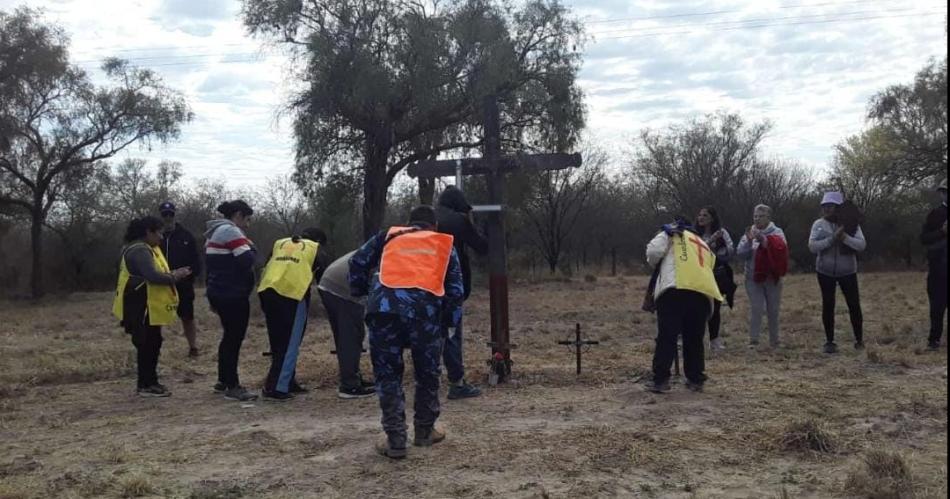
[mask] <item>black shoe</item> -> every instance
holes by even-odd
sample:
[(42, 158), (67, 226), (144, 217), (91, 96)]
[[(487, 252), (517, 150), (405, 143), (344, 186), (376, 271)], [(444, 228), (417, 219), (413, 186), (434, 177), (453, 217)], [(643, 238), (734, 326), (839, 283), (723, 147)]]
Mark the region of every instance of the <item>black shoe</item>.
[(190, 348), (189, 350), (188, 357), (193, 359), (196, 358), (200, 357), (200, 352), (198, 348)]
[(448, 395), (448, 400), (456, 400), (479, 397), (482, 393), (480, 389), (463, 381), (458, 385), (452, 385), (449, 390)]
[(429, 447), (442, 442), (446, 439), (446, 431), (435, 428), (416, 428), (415, 432), (414, 443), (415, 447)]
[(248, 402), (258, 400), (258, 395), (250, 392), (246, 388), (239, 386), (228, 389), (228, 390), (224, 392), (224, 398), (231, 401)]
[(360, 384), (363, 388), (366, 388), (375, 389), (375, 383), (374, 381), (370, 381), (364, 380), (361, 379)]
[(163, 398), (171, 396), (171, 392), (166, 388), (160, 384), (156, 384), (148, 387), (141, 387), (137, 389), (137, 393), (140, 397), (147, 398)]
[(860, 351), (865, 349), (865, 345), (863, 341), (856, 341), (854, 346), (855, 350), (856, 350)]
[(283, 402), (291, 400), (295, 398), (295, 395), (292, 393), (282, 392), (276, 391), (262, 390), (262, 396), (265, 401), (276, 402)]
[(213, 392), (217, 394), (224, 394), (227, 390), (228, 389), (226, 385), (225, 384), (221, 382), (217, 382), (213, 387)]
[(408, 453), (406, 446), (406, 436), (400, 437), (385, 437), (378, 442), (375, 447), (377, 453), (387, 458), (398, 460), (404, 459), (407, 457)]
[(290, 384), (289, 393), (294, 394), (305, 394), (310, 392), (310, 390), (296, 382)]
[(345, 400), (359, 399), (372, 397), (376, 395), (375, 389), (361, 386), (360, 387), (350, 388), (340, 388), (338, 391), (338, 398)]
[(646, 386), (647, 391), (658, 394), (665, 394), (670, 393), (672, 389), (669, 381), (658, 382), (654, 380), (647, 383)]
[(704, 382), (696, 382), (689, 380), (686, 381), (686, 386), (690, 391), (698, 393), (702, 393), (704, 390)]
[(942, 343), (938, 342), (931, 341), (929, 342), (928, 343), (928, 350), (933, 351), (931, 352), (939, 351)]
[(824, 351), (824, 353), (829, 354), (834, 354), (838, 353), (838, 347), (835, 343), (831, 342), (825, 344)]

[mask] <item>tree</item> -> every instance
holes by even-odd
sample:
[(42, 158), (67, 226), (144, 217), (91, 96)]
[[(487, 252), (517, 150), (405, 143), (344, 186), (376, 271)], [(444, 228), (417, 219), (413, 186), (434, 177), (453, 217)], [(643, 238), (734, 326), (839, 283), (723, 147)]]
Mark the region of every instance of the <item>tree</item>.
[(579, 221), (587, 212), (596, 191), (597, 186), (605, 181), (603, 170), (607, 162), (607, 156), (601, 150), (585, 153), (585, 164), (579, 169), (571, 169), (538, 173), (531, 191), (522, 207), (523, 214), (534, 229), (535, 243), (552, 274), (556, 272), (571, 236), (577, 227)]
[(341, 157), (360, 157), (363, 198), (363, 236), (368, 237), (380, 229), (384, 217), (388, 189), (398, 173), (411, 163), (447, 152), (481, 145), (475, 133), (480, 117), (480, 106), (484, 96), (498, 96), (503, 110), (503, 144), (509, 151), (531, 146), (563, 150), (572, 146), (584, 122), (581, 93), (575, 82), (581, 57), (576, 49), (583, 29), (556, 0), (532, 0), (517, 11), (496, 0), (455, 0), (431, 3), (402, 0), (244, 0), (243, 9), (244, 23), (253, 34), (262, 35), (288, 46), (305, 65), (298, 76), (307, 87), (288, 104), (295, 118), (297, 177), (299, 181), (319, 180), (323, 171)]
[(891, 180), (906, 184), (912, 184), (946, 175), (948, 163), (948, 68), (946, 57), (942, 63), (932, 61), (917, 73), (914, 83), (910, 85), (894, 85), (876, 95), (871, 101), (868, 116), (872, 123), (887, 135), (887, 139), (895, 144), (898, 153), (893, 165)]
[(262, 202), (261, 211), (273, 217), (282, 227), (285, 234), (297, 234), (300, 229), (300, 225), (307, 213), (307, 205), (306, 200), (298, 185), (296, 185), (290, 175), (279, 175), (269, 179), (261, 192), (260, 198)]
[(82, 70), (69, 64), (67, 57), (68, 37), (58, 28), (45, 24), (37, 12), (27, 8), (20, 8), (12, 14), (0, 12), (0, 93), (0, 187), (0, 206), (13, 207), (29, 215), (32, 261), (31, 292), (36, 299), (44, 294), (42, 277), (43, 227), (53, 205), (74, 180), (88, 174), (94, 165), (137, 143), (148, 144), (152, 139), (164, 142), (178, 137), (182, 123), (189, 121), (192, 115), (181, 94), (165, 86), (153, 71), (134, 68), (117, 59), (110, 59), (102, 67), (112, 84), (104, 87), (97, 87)]

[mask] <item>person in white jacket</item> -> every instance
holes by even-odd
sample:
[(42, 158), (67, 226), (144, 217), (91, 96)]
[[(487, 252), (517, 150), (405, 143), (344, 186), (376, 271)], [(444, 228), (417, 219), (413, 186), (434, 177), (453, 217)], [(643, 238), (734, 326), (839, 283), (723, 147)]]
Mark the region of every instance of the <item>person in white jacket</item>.
[(822, 295), (823, 321), (826, 337), (825, 353), (834, 354), (839, 350), (835, 342), (835, 326), (836, 288), (840, 286), (846, 300), (854, 333), (855, 349), (864, 349), (863, 318), (859, 289), (857, 253), (865, 250), (867, 243), (859, 225), (854, 235), (849, 234), (843, 225), (839, 224), (837, 210), (846, 202), (841, 192), (827, 192), (821, 203), (823, 217), (815, 221), (812, 227), (808, 244), (810, 251), (816, 255), (816, 266), (817, 276)]
[[(676, 354), (678, 337), (682, 334), (683, 340), (684, 368), (688, 389), (701, 392), (706, 382), (704, 340), (706, 324), (712, 313), (714, 299), (698, 291), (677, 288), (677, 255), (672, 254), (678, 249), (674, 243), (678, 234), (686, 237), (693, 236), (687, 244), (701, 245), (700, 254), (707, 259), (716, 257), (684, 219), (678, 219), (676, 223), (665, 226), (648, 245), (646, 255), (649, 264), (659, 270), (654, 293), (657, 317), (658, 333), (653, 361), (654, 378), (647, 388), (654, 393), (666, 393), (670, 391), (671, 368)], [(708, 274), (709, 289), (717, 289), (711, 268)]]

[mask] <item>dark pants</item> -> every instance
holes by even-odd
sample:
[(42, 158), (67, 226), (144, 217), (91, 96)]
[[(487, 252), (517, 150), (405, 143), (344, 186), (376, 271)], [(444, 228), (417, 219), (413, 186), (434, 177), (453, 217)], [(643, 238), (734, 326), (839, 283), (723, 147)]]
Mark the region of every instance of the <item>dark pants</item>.
[(817, 274), (822, 296), (822, 318), (828, 344), (835, 342), (835, 315), (837, 286), (841, 288), (846, 300), (854, 333), (855, 341), (863, 342), (863, 312), (862, 312), (857, 274), (835, 278), (819, 273)]
[(250, 304), (248, 298), (222, 298), (209, 296), (209, 302), (212, 309), (219, 317), (223, 328), (223, 332), (218, 351), (218, 380), (228, 388), (233, 388), (239, 386), (238, 366), (241, 347), (247, 331), (250, 311)]
[(721, 324), (721, 310), (722, 306), (721, 302), (715, 301), (712, 315), (708, 322), (708, 325), (710, 340), (714, 340), (720, 338)]
[(146, 388), (158, 384), (157, 367), (163, 341), (161, 327), (144, 325), (140, 325), (131, 335), (133, 344), (136, 348), (137, 352), (137, 358), (138, 388)]
[(358, 388), (362, 386), (362, 379), (360, 371), (360, 362), (365, 334), (365, 307), (358, 303), (344, 299), (320, 289), (319, 294), (327, 313), (335, 344), (339, 369), (339, 388), (342, 390)]
[(667, 381), (671, 376), (671, 370), (677, 350), (677, 339), (682, 334), (683, 340), (684, 372), (689, 381), (702, 384), (706, 379), (705, 372), (705, 355), (703, 339), (706, 325), (711, 309), (710, 299), (698, 292), (672, 289), (665, 292), (657, 302), (658, 334), (653, 362), (654, 380), (659, 383)]
[(176, 289), (178, 294), (179, 302), (177, 310), (177, 314), (180, 319), (184, 321), (194, 320), (194, 302), (195, 296), (194, 283), (190, 281), (183, 281), (176, 284)]
[(295, 382), (295, 369), (308, 319), (309, 293), (303, 300), (299, 301), (282, 296), (272, 289), (267, 289), (259, 294), (262, 310), (264, 314), (269, 339), (271, 363), (264, 386), (265, 391), (288, 393)]
[(927, 284), (930, 307), (930, 330), (929, 341), (933, 344), (939, 344), (942, 340), (944, 332), (944, 320), (948, 305), (948, 294), (947, 273), (944, 266), (944, 270), (935, 270), (931, 269), (927, 279)]
[(445, 345), (443, 351), (443, 361), (446, 369), (449, 382), (453, 383), (457, 383), (463, 380), (465, 375), (463, 352), (463, 326), (461, 321), (454, 336), (445, 335)]
[(391, 441), (400, 441), (405, 438), (407, 431), (405, 412), (405, 394), (403, 388), (404, 363), (403, 350), (409, 348), (412, 354), (416, 387), (414, 424), (417, 429), (431, 429), (440, 415), (439, 386), (441, 370), (440, 362), (443, 346), (443, 329), (440, 324), (410, 319), (390, 314), (371, 314), (365, 319), (369, 330), (371, 352), (378, 395), (382, 412), (382, 425)]

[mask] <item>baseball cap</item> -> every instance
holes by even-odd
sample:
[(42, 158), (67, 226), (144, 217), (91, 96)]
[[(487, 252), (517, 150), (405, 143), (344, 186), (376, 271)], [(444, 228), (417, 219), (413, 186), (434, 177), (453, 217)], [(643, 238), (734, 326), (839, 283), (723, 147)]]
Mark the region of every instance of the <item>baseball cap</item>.
[(824, 194), (823, 199), (821, 203), (822, 205), (831, 204), (840, 206), (844, 204), (844, 195), (840, 192), (828, 192)]
[(173, 203), (169, 201), (164, 201), (166, 202), (161, 203), (159, 207), (159, 214), (172, 213), (172, 214), (176, 213), (176, 208)]

